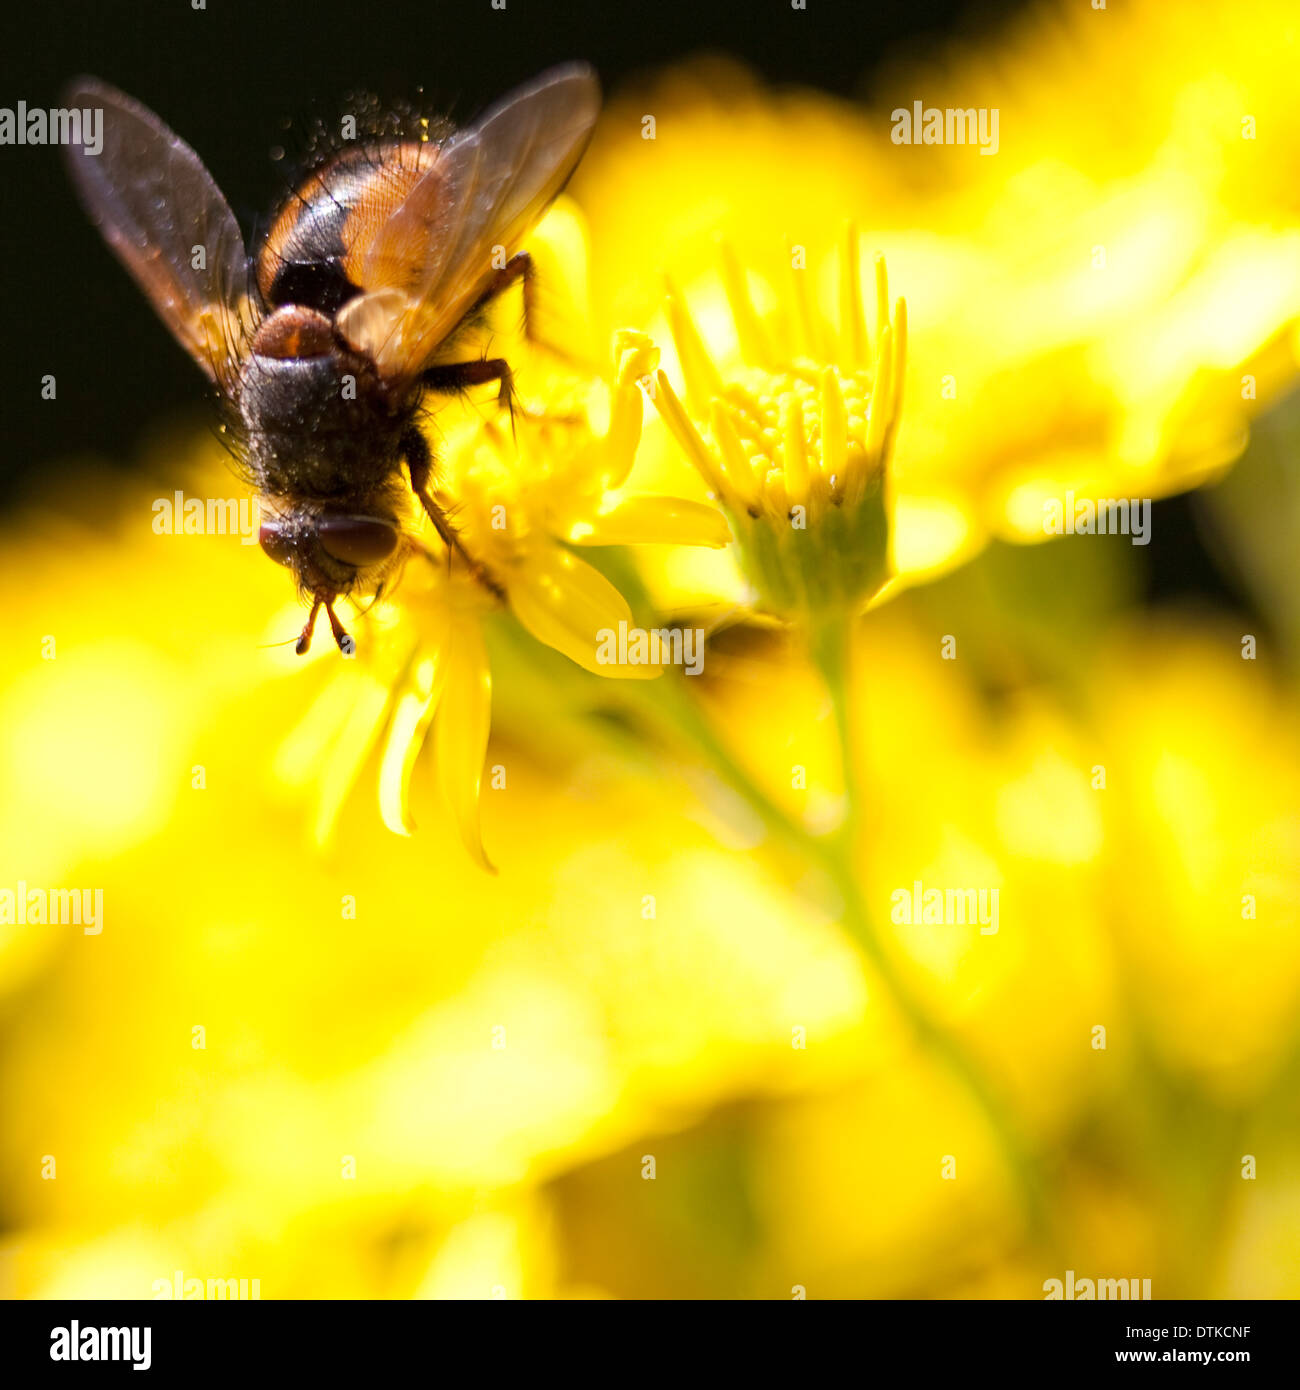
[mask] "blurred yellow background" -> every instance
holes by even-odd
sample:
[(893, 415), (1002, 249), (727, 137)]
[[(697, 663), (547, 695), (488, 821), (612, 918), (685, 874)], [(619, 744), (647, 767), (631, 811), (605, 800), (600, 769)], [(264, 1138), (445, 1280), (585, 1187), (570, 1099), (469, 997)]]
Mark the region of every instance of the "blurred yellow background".
[[(410, 837), (391, 834), (375, 807), (382, 747), (302, 732), (340, 662), (324, 643), (303, 663), (281, 642), (302, 624), (284, 575), (236, 537), (155, 535), (154, 498), (234, 494), (217, 447), (187, 427), (165, 428), (128, 483), (83, 460), (4, 521), (0, 563), (8, 615), (0, 699), (0, 886), (101, 887), (104, 930), (0, 922), (0, 1290), (15, 1297), (152, 1297), (157, 1280), (256, 1278), (261, 1297), (1038, 1297), (1052, 1277), (1151, 1278), (1156, 1298), (1300, 1294), (1300, 777), (1296, 323), (1300, 315), (1299, 123), (1292, 92), (1300, 35), (1291, 7), (1147, 4), (1103, 12), (1048, 6), (994, 41), (895, 72), (869, 108), (806, 92), (774, 93), (724, 59), (688, 64), (613, 96), (590, 154), (546, 234), (569, 269), (567, 311), (597, 356), (620, 328), (648, 332), (681, 380), (662, 301), (667, 271), (720, 363), (737, 355), (716, 238), (727, 238), (760, 305), (779, 305), (793, 244), (806, 244), (814, 300), (833, 315), (842, 224), (851, 219), (910, 305), (909, 366), (889, 488), (899, 585), (855, 630), (862, 811), (853, 847), (862, 896), (909, 990), (1002, 1096), (1040, 1176), (1051, 1223), (1034, 1228), (998, 1144), (959, 1074), (922, 1041), (844, 925), (834, 889), (645, 704), (642, 690), (583, 671), (500, 614), (484, 619), (493, 705), (479, 809), (495, 878), (475, 864), (428, 757), (413, 768)], [(741, 618), (712, 639), (703, 676), (685, 683), (728, 755), (783, 813), (817, 835), (843, 815), (845, 785), (831, 705), (797, 638)], [(1140, 550), (1121, 537), (1043, 538), (1042, 501), (1062, 495), (1161, 498), (1195, 486), (1197, 513), (1241, 607), (1151, 603)], [(713, 616), (746, 597), (731, 550), (649, 544), (607, 560), (614, 583), (669, 613)], [(920, 94), (928, 104), (1000, 108), (999, 153), (892, 145), (889, 112)], [(998, 931), (892, 923), (890, 895), (917, 882), (997, 886)], [(702, 483), (650, 408), (633, 477), (640, 489), (706, 502)], [(314, 784), (361, 760), (328, 828)]]

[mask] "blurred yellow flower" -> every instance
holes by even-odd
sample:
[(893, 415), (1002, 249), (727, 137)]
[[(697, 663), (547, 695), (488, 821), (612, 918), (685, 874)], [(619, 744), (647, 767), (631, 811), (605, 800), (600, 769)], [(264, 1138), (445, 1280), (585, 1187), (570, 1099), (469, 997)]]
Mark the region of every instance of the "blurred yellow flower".
[[(1177, 10), (1135, 7), (1031, 16), (998, 48), (919, 68), (870, 109), (807, 93), (770, 94), (730, 67), (676, 69), (611, 104), (577, 189), (597, 236), (590, 298), (586, 222), (561, 200), (535, 239), (545, 347), (510, 339), (520, 403), (514, 424), (470, 399), (432, 417), (440, 493), (493, 588), (430, 543), (364, 620), (355, 659), (261, 647), (299, 626), (281, 573), (234, 537), (154, 533), (153, 494), (228, 487), (213, 449), (167, 435), (129, 477), (92, 464), (4, 523), (0, 576), (11, 595), (0, 697), (0, 889), (36, 882), (103, 889), (103, 934), (0, 918), (0, 1080), (8, 1119), (0, 1141), (0, 1292), (19, 1297), (150, 1297), (176, 1278), (251, 1280), (272, 1297), (1040, 1297), (1066, 1267), (1151, 1277), (1156, 1296), (1293, 1297), (1300, 1289), (1300, 1139), (1293, 1096), (1300, 1048), (1300, 746), (1268, 596), (1287, 601), (1291, 419), (1278, 424), (1272, 484), (1242, 466), (1236, 544), (1269, 550), (1257, 638), (1188, 614), (1138, 609), (1143, 552), (1086, 543), (981, 549), (991, 534), (1034, 539), (1040, 503), (1062, 485), (1154, 496), (1210, 475), (1233, 451), (1256, 404), (1295, 378), (1299, 195), (1285, 171), (1300, 134), (1290, 87), (1300, 25), (1277, 0), (1262, 3), (1270, 41), (1215, 0)], [(628, 683), (595, 656), (598, 627), (631, 618), (632, 563), (586, 564), (584, 547), (629, 545), (655, 596), (727, 603), (747, 594), (717, 495), (740, 534), (803, 504), (824, 524), (858, 491), (887, 502), (896, 570), (907, 583), (971, 556), (969, 568), (842, 626), (865, 697), (835, 702), (804, 644), (746, 622), (719, 635), (699, 679)], [(917, 96), (1002, 107), (999, 155), (893, 147), (887, 108)], [(828, 243), (847, 218), (865, 227), (909, 292), (910, 344), (879, 278), (873, 334), (858, 314), (858, 257)], [(1060, 1251), (1037, 1233), (972, 1075), (986, 1076), (1041, 1176)], [(934, 923), (890, 912), (921, 883), (1000, 894), (996, 920)], [(856, 950), (855, 893), (880, 942), (878, 958)], [(291, 835), (304, 791), (316, 799), (313, 846)], [(510, 872), (486, 876), (479, 818)], [(808, 255), (792, 292), (783, 232)]]
[(1126, 635), (1097, 669), (1090, 698), (1103, 735), (1095, 759), (1131, 790), (1122, 798), (1103, 797), (1111, 843), (1125, 846), (1111, 901), (1115, 938), (1138, 993), (1143, 1026), (1171, 1072), (1192, 1076), (1211, 1094), (1236, 1105), (1268, 1091), (1292, 1057), (1300, 997), (1300, 744), (1291, 700), (1240, 658), (1238, 635), (1210, 627), (1198, 642), (1159, 628)]
[[(734, 247), (738, 261), (770, 286), (785, 283), (781, 239), (806, 251), (811, 300), (828, 317), (838, 301), (838, 278), (827, 231), (852, 218), (887, 255), (893, 275), (909, 289), (908, 408), (895, 450), (890, 503), (895, 571), (905, 584), (965, 561), (993, 534), (1018, 541), (1046, 540), (1045, 505), (1075, 497), (1158, 498), (1205, 483), (1241, 452), (1250, 418), (1296, 377), (1292, 327), (1300, 318), (1300, 230), (1293, 226), (1295, 191), (1276, 177), (1300, 147), (1291, 86), (1300, 38), (1288, 4), (1273, 0), (1245, 23), (1228, 0), (1202, 0), (1190, 12), (1146, 0), (1108, 11), (1045, 5), (987, 44), (884, 72), (882, 93), (865, 106), (806, 90), (769, 90), (737, 63), (709, 57), (656, 74), (611, 101), (572, 189), (593, 227), (595, 301), (603, 323), (634, 323), (667, 343), (659, 277), (667, 272), (693, 310), (711, 355), (734, 353), (737, 331), (722, 315), (728, 288), (717, 267), (716, 238)], [(1001, 138), (993, 158), (968, 147), (895, 145), (891, 113), (923, 97), (929, 107), (994, 108)], [(707, 557), (671, 556), (657, 567), (658, 588), (668, 601), (699, 602), (728, 578)], [(660, 486), (681, 489), (678, 459), (648, 430), (642, 464)], [(645, 139), (644, 114), (655, 116), (654, 139)]]
[[(146, 1298), (174, 1274), (258, 1278), (262, 1297), (545, 1296), (569, 1287), (549, 1266), (550, 1182), (579, 1165), (749, 1091), (798, 1089), (856, 1066), (888, 1029), (865, 1014), (866, 988), (851, 950), (821, 912), (780, 894), (712, 840), (689, 791), (660, 767), (628, 765), (556, 718), (538, 738), (543, 679), (507, 702), (493, 754), (510, 779), (491, 793), (492, 822), (509, 857), (509, 874), (487, 878), (456, 845), (455, 824), (422, 780), (413, 790), (425, 836), (390, 836), (360, 796), (339, 809), (339, 851), (320, 855), (297, 843), (277, 766), (261, 750), (282, 742), (304, 688), (362, 662), (257, 646), (247, 618), (284, 600), (265, 636), (293, 626), (282, 574), (234, 537), (159, 538), (148, 529), (155, 486), (144, 480), (85, 495), (91, 525), (36, 509), (5, 530), (3, 576), (37, 584), (43, 599), (13, 613), (14, 662), (0, 686), (4, 879), (102, 884), (106, 901), (104, 934), (70, 940), (60, 927), (0, 927), (0, 1000), (15, 1034), (2, 1059), (5, 1091), (16, 1099), (0, 1150), (8, 1233), (0, 1246), (0, 1287), (12, 1295)], [(792, 1025), (813, 1029), (823, 1046), (811, 1056), (790, 1051)], [(71, 549), (100, 576), (90, 591), (64, 561)], [(222, 476), (211, 446), (198, 450), (208, 488)], [(174, 481), (179, 449), (158, 450)]]
[[(705, 805), (654, 755), (618, 758), (535, 677), (496, 712), (491, 761), (510, 771), (489, 805), (511, 872), (488, 879), (454, 845), (454, 825), (423, 783), (413, 788), (426, 836), (389, 836), (359, 797), (340, 811), (339, 854), (300, 852), (259, 744), (279, 742), (300, 689), (339, 663), (253, 646), (243, 616), (274, 605), (283, 577), (233, 539), (153, 537), (148, 482), (90, 496), (91, 526), (29, 514), (7, 532), (3, 572), (43, 595), (11, 614), (12, 665), (0, 690), (0, 770), (7, 876), (104, 885), (104, 935), (70, 940), (56, 928), (6, 928), (0, 944), (12, 1118), (1, 1150), (8, 1226), (0, 1277), (16, 1296), (145, 1297), (172, 1273), (259, 1278), (262, 1297), (658, 1295), (910, 1295), (1041, 1297), (1044, 1259), (1026, 1245), (988, 1132), (949, 1077), (921, 1056), (805, 879), (687, 765)], [(1295, 1125), (1274, 1097), (1295, 1046), (1300, 953), (1294, 931), (1298, 755), (1284, 694), (1215, 635), (1138, 633), (1098, 647), (1089, 714), (1041, 689), (987, 701), (974, 662), (939, 663), (932, 628), (912, 595), (863, 626), (858, 663), (868, 671), (864, 880), (881, 917), (900, 883), (990, 881), (1002, 889), (1001, 930), (896, 928), (892, 942), (933, 1008), (1002, 1079), (1029, 1133), (1050, 1157), (1071, 1242), (1098, 1268), (1152, 1270), (1163, 1292), (1294, 1295)], [(774, 795), (811, 816), (842, 794), (829, 715), (817, 680), (776, 638), (735, 632), (702, 683), (714, 721)], [(1168, 1065), (1194, 1135), (1236, 1114), (1278, 1176), (1224, 1196), (1220, 1222), (1188, 1217), (1169, 1172), (1224, 1159), (1174, 1128), (1156, 1103)], [(1184, 1232), (1199, 1221), (1218, 1244), (1203, 1265), (1183, 1260)], [(63, 559), (71, 547), (103, 581), (89, 590)], [(127, 774), (126, 818), (104, 816)], [(659, 1157), (659, 1182), (640, 1184), (643, 1155)], [(943, 1155), (955, 1155), (959, 1181), (940, 1179)], [(1089, 785), (1097, 761), (1111, 773), (1106, 791)], [(1256, 896), (1257, 920), (1241, 918), (1241, 894)], [(610, 1241), (614, 1222), (645, 1243)], [(718, 849), (714, 826), (746, 849)]]

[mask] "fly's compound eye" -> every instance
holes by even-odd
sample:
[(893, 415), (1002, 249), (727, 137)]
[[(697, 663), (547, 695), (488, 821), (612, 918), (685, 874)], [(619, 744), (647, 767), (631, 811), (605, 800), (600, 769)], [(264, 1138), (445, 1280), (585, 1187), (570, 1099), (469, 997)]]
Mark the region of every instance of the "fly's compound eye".
[(259, 544), (268, 557), (278, 564), (287, 566), (292, 562), (295, 552), (295, 546), (289, 535), (275, 521), (261, 524), (259, 531)]
[(322, 548), (335, 560), (361, 568), (381, 563), (392, 555), (398, 544), (400, 532), (391, 522), (371, 517), (350, 515), (326, 515), (317, 522), (317, 537)]

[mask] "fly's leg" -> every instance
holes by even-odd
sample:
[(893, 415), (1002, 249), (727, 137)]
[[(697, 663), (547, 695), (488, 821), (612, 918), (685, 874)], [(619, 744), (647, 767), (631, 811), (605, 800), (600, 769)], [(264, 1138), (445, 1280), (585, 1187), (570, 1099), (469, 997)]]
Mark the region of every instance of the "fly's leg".
[(401, 445), (407, 464), (413, 490), (447, 548), (449, 562), (453, 552), (458, 555), (477, 580), (498, 599), (505, 599), (505, 591), (482, 563), (470, 555), (444, 511), (434, 499), (429, 489), (432, 473), (432, 456), (423, 435), (414, 426), (403, 435)]
[(537, 315), (537, 287), (534, 262), (529, 252), (521, 250), (509, 259), (504, 266), (495, 272), (492, 280), (475, 307), (479, 308), (505, 291), (518, 281), (522, 283), (524, 336), (531, 343), (585, 374), (595, 374), (595, 367), (580, 357), (542, 338), (536, 331)]
[(332, 606), (333, 600), (321, 594), (317, 594), (314, 598), (309, 617), (296, 643), (295, 650), (298, 655), (305, 655), (310, 648), (318, 613), (323, 607), (328, 617), (335, 642), (341, 652), (346, 656), (352, 656), (356, 651), (355, 641), (344, 629)]
[(576, 424), (580, 417), (573, 415), (563, 415), (533, 409), (524, 404), (515, 393), (512, 369), (503, 358), (491, 358), (467, 362), (439, 364), (422, 371), (420, 379), (428, 389), (444, 394), (453, 394), (472, 386), (494, 381), (498, 382), (498, 406), (509, 410), (513, 434), (517, 412), (531, 421)]
[(421, 380), (429, 389), (442, 394), (454, 394), (469, 387), (494, 381), (498, 383), (498, 406), (514, 411), (515, 397), (512, 369), (503, 358), (491, 358), (467, 362), (434, 365), (421, 373)]
[[(523, 299), (523, 332), (526, 340), (583, 375), (599, 375), (599, 367), (541, 337), (537, 332), (537, 293), (534, 261), (528, 251), (519, 251), (501, 268), (495, 272), (486, 289), (472, 307), (466, 317), (472, 317), (517, 282), (521, 283)], [(532, 410), (516, 400), (510, 366), (502, 359), (489, 359), (482, 362), (436, 366), (422, 374), (422, 378), (432, 389), (454, 391), (490, 380), (498, 380), (501, 384), (498, 399), (503, 404), (509, 404), (513, 418), (516, 405), (528, 419), (575, 423), (579, 417)]]

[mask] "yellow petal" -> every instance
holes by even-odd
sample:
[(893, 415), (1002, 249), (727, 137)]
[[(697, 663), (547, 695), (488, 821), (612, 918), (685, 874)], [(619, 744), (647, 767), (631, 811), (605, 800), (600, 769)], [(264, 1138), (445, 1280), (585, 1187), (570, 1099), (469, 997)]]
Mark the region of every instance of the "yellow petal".
[(300, 788), (319, 778), (323, 756), (336, 740), (350, 712), (354, 690), (352, 682), (335, 671), (329, 671), (325, 683), (294, 730), (287, 736), (276, 752), (272, 765), (273, 775), (286, 787)]
[(318, 845), (324, 846), (331, 838), (344, 804), (382, 730), (385, 715), (390, 703), (390, 692), (387, 685), (369, 673), (358, 673), (358, 686), (354, 704), (339, 738), (325, 761), (314, 829), (314, 837)]
[(436, 655), (419, 663), (410, 683), (399, 697), (392, 718), (379, 773), (379, 801), (381, 817), (389, 830), (401, 835), (409, 835), (414, 827), (409, 810), (409, 785), (416, 760), (424, 743), (429, 725), (437, 708), (446, 672), (445, 643), (440, 643)]
[(531, 553), (512, 580), (509, 592), (510, 605), (521, 624), (538, 640), (554, 648), (594, 674), (615, 678), (645, 678), (659, 675), (660, 667), (599, 662), (598, 654), (622, 623), (632, 626), (632, 613), (625, 599), (600, 572), (558, 545), (541, 544)]
[(621, 486), (632, 469), (641, 437), (644, 406), (640, 382), (645, 379), (653, 380), (652, 374), (658, 365), (659, 351), (647, 334), (622, 329), (615, 337), (616, 382), (612, 393), (610, 422), (604, 444), (606, 462), (605, 485), (611, 489)]
[(623, 499), (608, 509), (576, 526), (569, 537), (575, 544), (590, 545), (672, 544), (697, 545), (719, 548), (729, 543), (731, 537), (726, 518), (717, 508), (685, 499), (666, 496), (634, 496)]
[(490, 873), (496, 873), (482, 846), (479, 802), (483, 767), (490, 728), (491, 706), (491, 674), (479, 623), (473, 616), (461, 614), (454, 618), (447, 642), (445, 681), (438, 709), (434, 741), (439, 783), (456, 821), (463, 845), (480, 866)]

